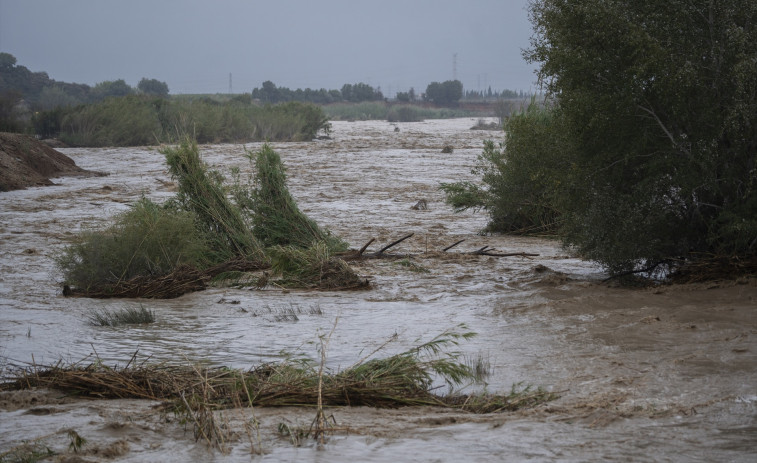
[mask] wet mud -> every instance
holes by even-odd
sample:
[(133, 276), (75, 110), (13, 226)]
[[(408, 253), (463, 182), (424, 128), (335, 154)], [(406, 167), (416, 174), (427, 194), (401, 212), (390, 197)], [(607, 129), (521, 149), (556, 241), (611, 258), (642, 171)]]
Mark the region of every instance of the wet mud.
[[(465, 355), (484, 358), (492, 368), (486, 389), (503, 392), (520, 382), (557, 391), (560, 399), (527, 411), (478, 415), (443, 409), (415, 408), (380, 410), (360, 407), (328, 409), (336, 429), (322, 450), (311, 440), (296, 441), (279, 433), (282, 423), (291, 429), (309, 428), (316, 410), (284, 408), (223, 411), (228, 437), (224, 454), (194, 440), (191, 428), (153, 402), (133, 400), (98, 401), (72, 398), (55, 391), (14, 391), (0, 394), (0, 454), (36, 437), (58, 452), (57, 461), (287, 461), (304, 459), (322, 461), (752, 461), (757, 450), (757, 286), (755, 279), (627, 290), (603, 284), (602, 268), (572, 256), (553, 241), (537, 238), (478, 235), (487, 222), (484, 212), (452, 213), (438, 188), (439, 183), (476, 178), (471, 173), (484, 139), (501, 137), (500, 133), (469, 130), (476, 120), (460, 119), (395, 125), (379, 121), (334, 123), (333, 139), (307, 143), (273, 143), (287, 167), (290, 190), (303, 211), (357, 248), (376, 237), (369, 251), (411, 232), (415, 235), (392, 250), (413, 256), (402, 260), (372, 260), (354, 264), (373, 283), (372, 291), (326, 292), (216, 288), (167, 301), (64, 299), (52, 259), (71, 236), (83, 229), (100, 226), (143, 195), (161, 201), (176, 191), (160, 155), (154, 148), (62, 149), (82, 168), (110, 173), (108, 177), (56, 179), (56, 185), (0, 194), (0, 363), (3, 372), (22, 365), (96, 360), (123, 365), (135, 354), (153, 361), (197, 362), (245, 368), (295, 353), (317, 358), (318, 335), (335, 328), (326, 356), (330, 369), (350, 366), (390, 339), (382, 355), (398, 353), (462, 323), (479, 335), (459, 347)], [(154, 310), (157, 322), (148, 326), (110, 328), (89, 326), (85, 316), (92, 311), (140, 306)], [(245, 175), (250, 169), (243, 152), (259, 144), (202, 146), (204, 160), (224, 173), (237, 166)], [(468, 254), (485, 245), (502, 252), (536, 253), (538, 257), (488, 257)], [(76, 456), (69, 451), (68, 429), (74, 429), (88, 442)], [(244, 423), (259, 422), (260, 435), (246, 433)], [(464, 242), (444, 254), (439, 251), (462, 238)], [(452, 145), (453, 153), (441, 153), (445, 145)], [(412, 208), (423, 199), (427, 208)]]

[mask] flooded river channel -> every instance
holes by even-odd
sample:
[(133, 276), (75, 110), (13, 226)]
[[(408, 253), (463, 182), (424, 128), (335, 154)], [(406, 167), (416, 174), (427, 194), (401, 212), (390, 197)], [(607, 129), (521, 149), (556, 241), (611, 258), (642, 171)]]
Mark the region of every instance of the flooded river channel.
[[(169, 300), (101, 300), (63, 297), (53, 257), (81, 229), (100, 226), (143, 196), (160, 202), (176, 194), (162, 155), (154, 148), (60, 149), (82, 168), (109, 173), (106, 177), (54, 179), (55, 186), (0, 193), (0, 369), (4, 372), (21, 365), (101, 361), (108, 365), (125, 365), (134, 354), (151, 362), (194, 363), (246, 368), (294, 354), (317, 358), (318, 336), (332, 332), (326, 362), (331, 369), (347, 368), (391, 339), (379, 356), (399, 353), (463, 323), (478, 335), (458, 347), (470, 358), (483, 358), (491, 367), (487, 390), (506, 393), (517, 382), (555, 390), (561, 398), (531, 410), (479, 415), (443, 409), (409, 407), (390, 411), (360, 407), (328, 409), (340, 427), (348, 430), (331, 436), (323, 449), (308, 440), (296, 446), (277, 432), (280, 423), (309, 427), (315, 409), (256, 409), (262, 454), (250, 454), (250, 440), (242, 432), (228, 443), (228, 454), (209, 449), (178, 422), (154, 410), (154, 402), (134, 400), (81, 400), (52, 391), (20, 391), (0, 394), (0, 454), (26, 441), (40, 437), (59, 454), (48, 461), (327, 461), (331, 463), (366, 461), (472, 462), (519, 461), (754, 461), (757, 454), (757, 283), (755, 279), (639, 289), (616, 288), (601, 282), (606, 276), (596, 264), (576, 258), (553, 241), (536, 238), (478, 235), (488, 220), (484, 212), (453, 213), (438, 188), (441, 182), (477, 180), (471, 172), (485, 139), (501, 139), (503, 133), (471, 130), (474, 119), (391, 124), (385, 121), (335, 122), (331, 140), (271, 144), (287, 166), (289, 187), (301, 210), (357, 248), (376, 237), (370, 251), (412, 232), (414, 236), (391, 251), (412, 254), (412, 267), (390, 259), (356, 263), (356, 270), (373, 284), (369, 291), (326, 292), (215, 288)], [(141, 307), (155, 311), (154, 324), (115, 328), (90, 326), (86, 316), (94, 311)], [(233, 167), (251, 170), (244, 149), (255, 150), (260, 144), (201, 146), (204, 162), (226, 173)], [(467, 254), (485, 245), (502, 252), (536, 253), (538, 257), (489, 257)], [(68, 454), (67, 429), (74, 429), (89, 442), (80, 455)], [(246, 410), (225, 413), (230, 426), (252, 418)], [(437, 252), (461, 239), (466, 240), (445, 254)], [(453, 153), (441, 153), (445, 144), (453, 147)], [(423, 200), (427, 208), (412, 208)]]

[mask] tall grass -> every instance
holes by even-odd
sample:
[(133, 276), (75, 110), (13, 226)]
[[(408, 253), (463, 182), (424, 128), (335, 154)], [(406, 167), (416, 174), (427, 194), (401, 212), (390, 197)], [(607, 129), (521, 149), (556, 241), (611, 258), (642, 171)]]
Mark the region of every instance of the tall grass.
[(155, 322), (155, 315), (153, 311), (141, 305), (139, 308), (127, 308), (113, 311), (101, 310), (96, 310), (90, 313), (87, 317), (91, 325), (98, 326), (106, 326), (113, 327), (130, 324), (147, 324)]
[(302, 141), (314, 139), (320, 132), (328, 133), (330, 126), (327, 118), (320, 108), (312, 104), (293, 102), (276, 105), (259, 106), (234, 99), (223, 103), (207, 98), (191, 99), (168, 99), (138, 95), (118, 98), (110, 98), (98, 103), (62, 109), (50, 114), (60, 126), (59, 139), (73, 146), (137, 146), (161, 143), (174, 143), (188, 137), (202, 143), (244, 142), (270, 140)]

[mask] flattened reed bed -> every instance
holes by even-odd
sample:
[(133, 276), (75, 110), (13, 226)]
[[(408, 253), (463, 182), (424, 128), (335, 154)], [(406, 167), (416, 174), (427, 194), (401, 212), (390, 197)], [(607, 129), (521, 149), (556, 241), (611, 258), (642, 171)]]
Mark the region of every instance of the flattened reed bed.
[(35, 365), (20, 370), (0, 382), (0, 390), (17, 390), (29, 388), (49, 388), (91, 397), (106, 398), (136, 398), (173, 402), (174, 410), (201, 409), (219, 409), (246, 406), (298, 406), (309, 407), (336, 406), (366, 406), (382, 408), (394, 408), (404, 406), (440, 406), (481, 413), (515, 409), (539, 404), (554, 399), (555, 395), (540, 388), (533, 389), (515, 384), (508, 394), (481, 393), (464, 395), (451, 392), (447, 395), (436, 394), (435, 379), (443, 379), (453, 392), (455, 387), (482, 383), (480, 371), (466, 363), (461, 353), (446, 349), (458, 345), (459, 340), (472, 338), (476, 333), (448, 330), (429, 341), (402, 353), (383, 358), (370, 358), (389, 343), (391, 339), (374, 352), (348, 368), (334, 372), (324, 368), (324, 351), (320, 364), (301, 356), (288, 358), (279, 363), (266, 363), (246, 371), (222, 367), (137, 363), (135, 354), (125, 367), (107, 367), (99, 360), (84, 366), (82, 362), (66, 366), (61, 363), (41, 368)]
[[(33, 388), (50, 388), (85, 397), (104, 399), (132, 398), (163, 401), (182, 409), (182, 397), (191, 397), (190, 404), (202, 398), (203, 406), (215, 409), (233, 408), (240, 405), (273, 407), (284, 406), (315, 407), (318, 401), (318, 370), (295, 363), (265, 364), (247, 371), (225, 368), (204, 368), (160, 364), (128, 366), (123, 368), (107, 367), (98, 362), (87, 365), (58, 365), (31, 368), (18, 373), (15, 377), (0, 383), (0, 390), (17, 390)], [(555, 395), (542, 389), (515, 388), (508, 394), (436, 394), (421, 380), (428, 372), (420, 365), (406, 358), (393, 357), (378, 361), (374, 360), (354, 368), (337, 373), (324, 373), (321, 394), (323, 406), (367, 406), (379, 408), (396, 408), (404, 406), (439, 406), (479, 413), (510, 411), (533, 406), (555, 399)]]

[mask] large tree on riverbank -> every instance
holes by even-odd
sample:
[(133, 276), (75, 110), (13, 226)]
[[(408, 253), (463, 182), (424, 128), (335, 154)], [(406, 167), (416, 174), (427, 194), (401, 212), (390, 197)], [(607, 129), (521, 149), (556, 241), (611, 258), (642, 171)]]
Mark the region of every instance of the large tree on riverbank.
[(535, 30), (526, 58), (540, 65), (539, 77), (551, 96), (546, 111), (530, 111), (510, 119), (506, 125), (507, 138), (501, 151), (489, 147), (481, 158), (484, 187), (462, 184), (445, 185), (450, 202), (458, 208), (483, 206), (493, 215), (490, 228), (506, 231), (524, 226), (541, 228), (546, 210), (563, 242), (574, 247), (584, 256), (604, 264), (613, 274), (648, 268), (660, 263), (675, 264), (714, 256), (757, 263), (757, 3), (752, 0), (643, 0), (632, 2), (617, 0), (534, 0), (529, 7)]
[(557, 101), (557, 110), (572, 141), (571, 168), (563, 177), (562, 209), (564, 213), (563, 238), (587, 256), (604, 263), (617, 272), (674, 258), (688, 258), (699, 253), (754, 256), (757, 252), (757, 3), (751, 0), (650, 0), (631, 2), (616, 0), (535, 0), (530, 6), (535, 32), (527, 58), (541, 64), (540, 77)]

